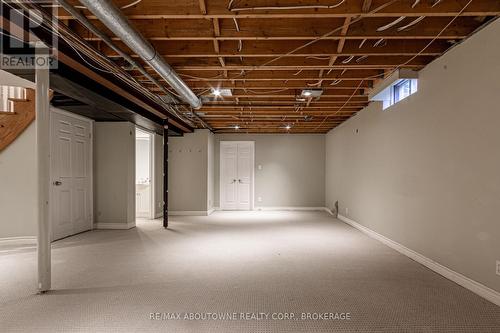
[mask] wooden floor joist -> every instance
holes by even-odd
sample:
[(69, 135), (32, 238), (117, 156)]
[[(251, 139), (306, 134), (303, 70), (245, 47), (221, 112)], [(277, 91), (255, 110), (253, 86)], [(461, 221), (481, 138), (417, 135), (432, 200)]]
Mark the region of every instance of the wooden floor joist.
[[(122, 10), (133, 24), (152, 44), (195, 93), (203, 98), (204, 106), (196, 112), (219, 133), (234, 133), (237, 124), (240, 132), (285, 133), (284, 123), (293, 123), (290, 133), (324, 133), (337, 126), (367, 105), (368, 95), (375, 84), (396, 68), (421, 69), (489, 21), (500, 15), (500, 0), (473, 1), (465, 8), (466, 0), (442, 1), (434, 5), (432, 1), (421, 1), (413, 6), (414, 1), (368, 0), (346, 1), (336, 8), (299, 8), (308, 5), (331, 5), (331, 1), (323, 0), (278, 1), (274, 0), (249, 1), (207, 0), (179, 1), (175, 0), (148, 0)], [(116, 63), (124, 65), (124, 60), (114, 51), (76, 22), (63, 9), (59, 9), (60, 18), (67, 20), (70, 28)], [(110, 35), (117, 45), (147, 68), (150, 74), (168, 87), (162, 79), (115, 36)], [(128, 72), (151, 91), (160, 95), (162, 91), (136, 70), (132, 69)], [(303, 98), (301, 94), (303, 89), (323, 89), (320, 98)], [(90, 12), (83, 10), (84, 14), (104, 32), (110, 33)], [(377, 29), (403, 16), (400, 24), (382, 31)], [(219, 89), (229, 90), (231, 96), (215, 98), (213, 91)], [(119, 7), (129, 4), (130, 0), (114, 0)], [(408, 28), (402, 28), (421, 16), (421, 21)], [(295, 9), (275, 8), (290, 5), (299, 7)], [(254, 7), (270, 7), (273, 9), (259, 9)]]

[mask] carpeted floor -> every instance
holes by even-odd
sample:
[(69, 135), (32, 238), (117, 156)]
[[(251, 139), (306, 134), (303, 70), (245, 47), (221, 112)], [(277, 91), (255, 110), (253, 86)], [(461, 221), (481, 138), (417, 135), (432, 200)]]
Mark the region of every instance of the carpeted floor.
[[(500, 332), (500, 308), (324, 213), (318, 212), (260, 212), (242, 213), (218, 212), (209, 217), (172, 217), (170, 230), (163, 230), (159, 221), (138, 222), (138, 227), (127, 231), (102, 230), (89, 232), (53, 243), (53, 291), (44, 295), (36, 295), (36, 254), (33, 248), (24, 246), (19, 250), (0, 250), (0, 332), (263, 332), (482, 332)], [(310, 313), (312, 318), (303, 320), (302, 313)], [(207, 317), (207, 313), (216, 313), (219, 318)], [(192, 321), (188, 316), (198, 316)]]

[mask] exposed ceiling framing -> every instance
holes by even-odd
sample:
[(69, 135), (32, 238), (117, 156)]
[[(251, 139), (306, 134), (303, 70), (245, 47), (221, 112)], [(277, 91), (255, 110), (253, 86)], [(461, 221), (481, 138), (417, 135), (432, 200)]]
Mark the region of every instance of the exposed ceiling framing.
[[(369, 92), (375, 83), (398, 67), (419, 70), (489, 21), (500, 15), (500, 0), (441, 0), (424, 0), (417, 2), (413, 0), (285, 0), (281, 1), (271, 0), (143, 0), (130, 7), (131, 0), (115, 0), (132, 23), (157, 49), (180, 75), (196, 94), (203, 98), (204, 106), (197, 112), (216, 132), (303, 133), (324, 133), (337, 126), (367, 105)], [(122, 58), (60, 8), (59, 17), (74, 31), (118, 64), (125, 64)], [(134, 57), (156, 78), (160, 78), (84, 8), (83, 13), (102, 31), (115, 40), (117, 45)], [(161, 94), (161, 90), (150, 82), (138, 71), (129, 68), (130, 73), (153, 92)], [(300, 96), (302, 89), (320, 88), (324, 91), (320, 98), (304, 98)], [(214, 98), (212, 92), (216, 88), (232, 89), (232, 96)], [(392, 27), (380, 30), (402, 16), (406, 17)], [(80, 5), (78, 1), (72, 0), (73, 5)]]

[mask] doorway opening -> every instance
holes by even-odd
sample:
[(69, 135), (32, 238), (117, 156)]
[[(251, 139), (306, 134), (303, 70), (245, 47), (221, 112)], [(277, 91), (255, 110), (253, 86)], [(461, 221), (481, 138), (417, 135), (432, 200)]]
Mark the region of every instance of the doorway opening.
[(152, 134), (137, 128), (136, 131), (136, 217), (139, 218), (153, 219), (154, 210), (153, 205), (154, 200), (153, 195), (153, 183), (154, 185), (153, 176), (153, 142)]

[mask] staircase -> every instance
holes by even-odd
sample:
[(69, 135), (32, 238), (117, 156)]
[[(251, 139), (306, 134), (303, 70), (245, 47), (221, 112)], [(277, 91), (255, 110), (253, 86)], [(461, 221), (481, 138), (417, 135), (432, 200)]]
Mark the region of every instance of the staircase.
[(20, 87), (4, 86), (0, 86), (0, 152), (11, 144), (31, 123), (35, 118), (35, 91), (32, 89)]

